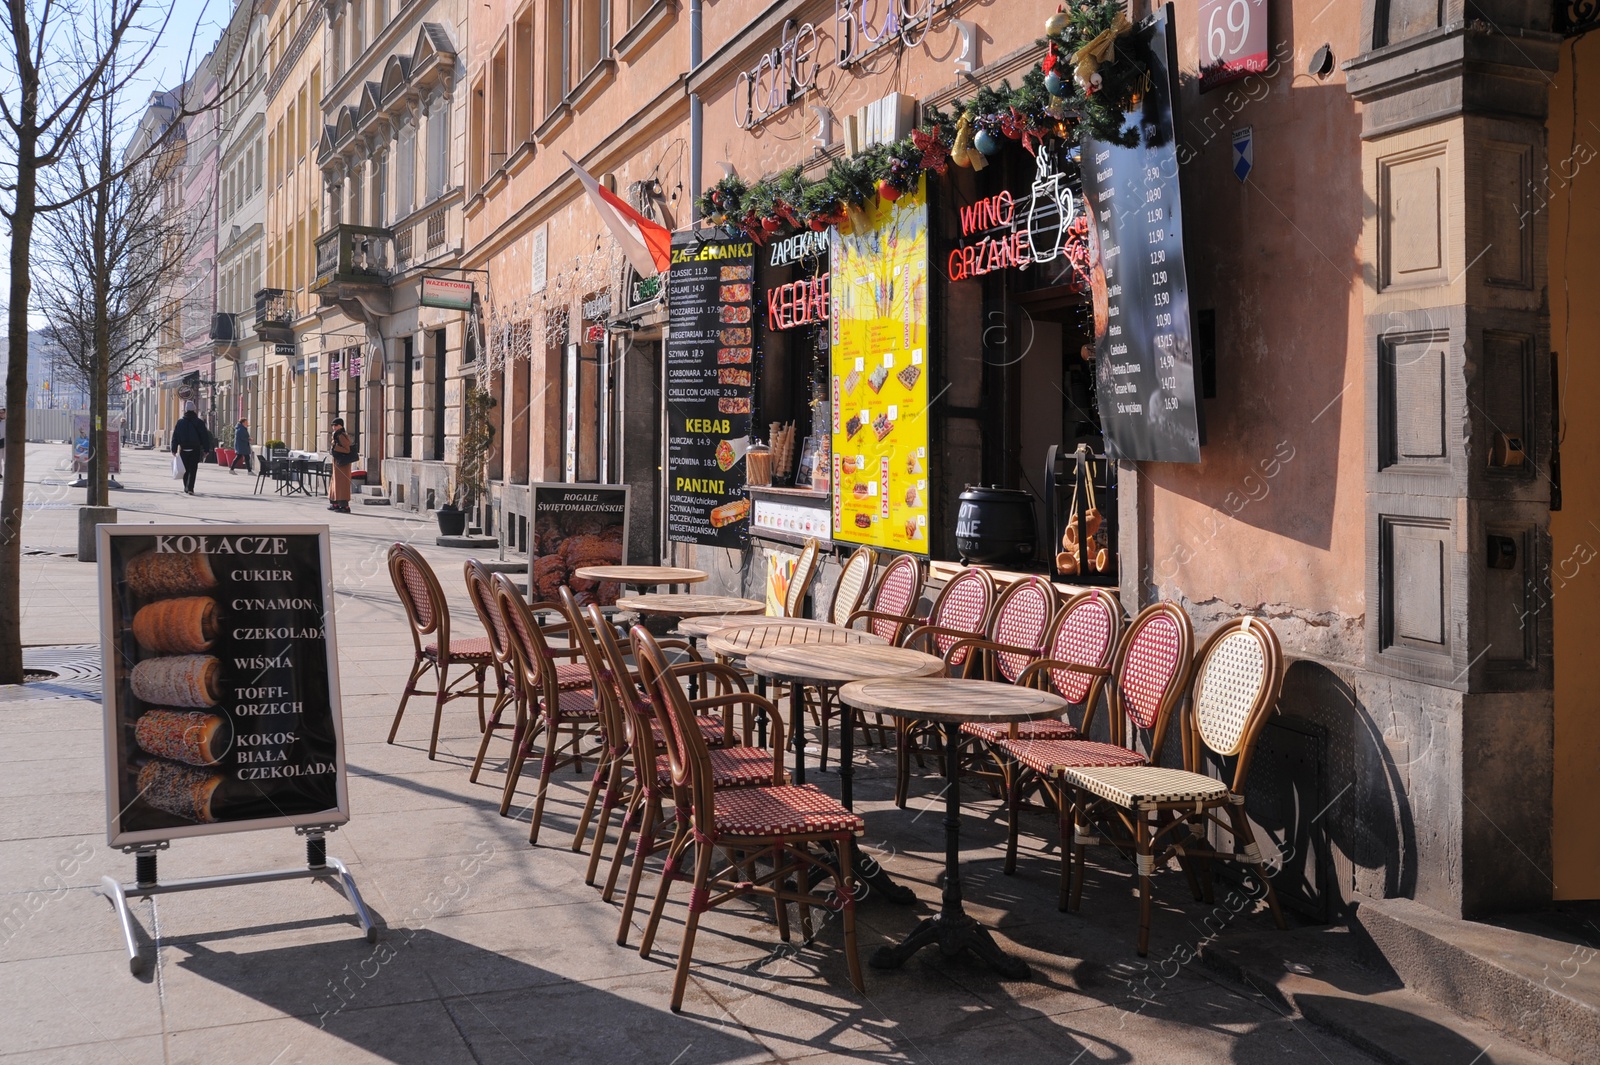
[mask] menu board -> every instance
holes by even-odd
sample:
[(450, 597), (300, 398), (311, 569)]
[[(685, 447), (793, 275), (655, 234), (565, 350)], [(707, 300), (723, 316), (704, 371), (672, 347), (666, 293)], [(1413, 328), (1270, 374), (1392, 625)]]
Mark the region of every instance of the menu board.
[(340, 824), (348, 819), (327, 527), (277, 525), (101, 526), (99, 548), (106, 753), (108, 843), (117, 846), (272, 827)]
[(1141, 130), (1137, 145), (1128, 149), (1090, 139), (1082, 141), (1082, 184), (1086, 210), (1090, 212), (1091, 288), (1094, 311), (1098, 405), (1108, 446), (1117, 457), (1141, 461), (1199, 462), (1201, 434), (1182, 235), (1182, 211), (1173, 108), (1176, 61), (1167, 7), (1137, 28), (1124, 48), (1142, 55), (1150, 65), (1150, 87), (1137, 111), (1127, 113), (1127, 122)]
[(928, 303), (928, 216), (925, 186), (892, 202), (873, 200), (849, 232), (832, 231), (831, 341), (830, 376), (834, 540), (926, 554), (928, 550), (928, 367), (926, 362)]
[(569, 586), (579, 607), (592, 603), (607, 606), (615, 604), (619, 589), (617, 582), (585, 580), (571, 575), (582, 567), (625, 564), (629, 493), (629, 486), (550, 482), (538, 482), (530, 485), (532, 500), (532, 533), (529, 545), (529, 598), (536, 602), (557, 602), (561, 586)]
[(668, 443), (667, 533), (670, 541), (739, 548), (746, 540), (750, 505), (742, 490), (745, 480), (743, 458), (750, 434), (755, 349), (753, 313), (754, 242), (700, 238), (686, 233), (674, 235), (668, 285), (669, 327), (664, 353)]

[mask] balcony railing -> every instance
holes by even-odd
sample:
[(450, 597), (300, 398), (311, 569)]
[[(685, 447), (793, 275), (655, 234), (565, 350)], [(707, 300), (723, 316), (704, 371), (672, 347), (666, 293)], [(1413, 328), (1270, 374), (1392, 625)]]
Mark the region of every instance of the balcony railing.
[(225, 312), (216, 312), (212, 316), (209, 338), (217, 348), (237, 348), (242, 338), (238, 314)]
[(288, 331), (292, 330), (294, 311), (292, 294), (283, 289), (268, 288), (259, 290), (255, 295), (255, 327), (258, 335), (265, 336), (268, 331), (275, 330)]
[(388, 229), (341, 224), (316, 239), (316, 277), (313, 287), (320, 289), (332, 284), (387, 285), (395, 267), (393, 231)]

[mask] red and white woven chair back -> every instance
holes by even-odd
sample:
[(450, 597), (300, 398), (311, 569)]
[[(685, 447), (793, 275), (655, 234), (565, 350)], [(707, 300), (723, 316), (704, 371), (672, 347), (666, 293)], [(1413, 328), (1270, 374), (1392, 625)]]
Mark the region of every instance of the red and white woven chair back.
[(680, 684), (671, 673), (666, 659), (652, 635), (641, 626), (635, 625), (630, 632), (633, 655), (654, 712), (667, 738), (667, 751), (674, 792), (679, 793), (688, 788), (696, 826), (709, 833), (714, 823), (709, 751)]
[(1052, 584), (1039, 577), (1026, 577), (1008, 585), (997, 600), (992, 616), (989, 637), (995, 643), (1030, 649), (1028, 653), (996, 652), (995, 659), (1000, 673), (1007, 682), (1014, 682), (1030, 662), (1042, 655), (1048, 628), (1057, 608), (1057, 596)]
[[(1063, 609), (1046, 652), (1046, 658), (1103, 668), (1109, 667), (1120, 628), (1120, 608), (1109, 594), (1098, 589), (1082, 593), (1072, 598)], [(1053, 669), (1049, 671), (1051, 682), (1059, 694), (1073, 703), (1083, 703), (1091, 692), (1095, 678), (1087, 674), (1065, 669)]]
[(1199, 738), (1211, 751), (1223, 756), (1238, 755), (1253, 739), (1257, 718), (1276, 705), (1282, 672), (1282, 648), (1272, 628), (1257, 618), (1246, 617), (1231, 621), (1212, 635), (1203, 649), (1193, 685), (1194, 722)]
[[(909, 616), (913, 614), (922, 587), (921, 568), (911, 555), (898, 555), (890, 562), (879, 582), (872, 609), (881, 613), (899, 616)], [(871, 618), (868, 626), (875, 635), (894, 643), (901, 634), (904, 624), (884, 618)]]
[(496, 600), (510, 636), (520, 680), (526, 686), (524, 690), (530, 698), (542, 696), (554, 700), (559, 688), (554, 682), (552, 661), (545, 638), (520, 591), (504, 573), (494, 575)]
[(836, 587), (829, 613), (829, 620), (835, 625), (844, 625), (854, 611), (859, 608), (875, 565), (875, 551), (866, 547), (859, 547), (845, 563)]
[(428, 564), (415, 549), (403, 544), (395, 543), (389, 549), (388, 558), (391, 577), (416, 635), (423, 636), (434, 633), (447, 613), (444, 604), (442, 591)]
[(466, 585), (470, 599), (484, 627), (496, 661), (504, 666), (513, 664), (513, 652), (510, 641), (510, 634), (503, 615), (498, 606), (491, 575), (477, 560), (468, 560), (464, 566)]
[[(1126, 631), (1114, 668), (1115, 686), (1121, 711), (1140, 729), (1156, 729), (1158, 735), (1163, 733), (1167, 715), (1180, 697), (1188, 679), (1193, 645), (1193, 628), (1187, 616), (1181, 609), (1170, 604), (1158, 603), (1143, 610)], [(1152, 750), (1152, 762), (1159, 752)]]
[[(946, 585), (935, 602), (928, 620), (930, 625), (974, 636), (983, 636), (984, 622), (994, 601), (994, 588), (990, 577), (981, 570), (969, 567), (956, 574)], [(933, 636), (939, 657), (943, 657), (962, 636), (940, 633)], [(964, 647), (947, 663), (952, 667), (961, 665), (967, 657), (967, 651)]]
[(799, 618), (804, 607), (804, 601), (815, 573), (819, 547), (815, 538), (808, 539), (799, 556), (785, 595), (784, 608), (784, 616), (791, 618)]

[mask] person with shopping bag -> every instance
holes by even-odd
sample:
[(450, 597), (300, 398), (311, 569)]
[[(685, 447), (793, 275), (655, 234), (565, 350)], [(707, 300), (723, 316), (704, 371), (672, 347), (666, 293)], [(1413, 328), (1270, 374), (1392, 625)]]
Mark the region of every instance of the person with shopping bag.
[(350, 470), (357, 457), (353, 443), (345, 428), (343, 419), (335, 418), (331, 425), (330, 451), (332, 459), (332, 475), (330, 479), (330, 510), (350, 514), (351, 478)]
[(198, 467), (204, 455), (215, 447), (215, 441), (206, 424), (199, 416), (194, 404), (190, 403), (173, 431), (171, 439), (171, 450), (182, 466), (181, 475), (178, 466), (174, 466), (174, 477), (181, 476), (184, 494), (194, 495)]

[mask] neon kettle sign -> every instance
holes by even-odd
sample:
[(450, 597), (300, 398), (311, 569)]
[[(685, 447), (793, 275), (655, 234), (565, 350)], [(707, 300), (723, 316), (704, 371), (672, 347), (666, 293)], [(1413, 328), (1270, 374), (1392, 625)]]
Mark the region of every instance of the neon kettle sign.
[(947, 263), (949, 279), (959, 281), (1007, 268), (1023, 269), (1035, 262), (1050, 262), (1061, 255), (1069, 228), (1077, 216), (1079, 204), (1060, 167), (1044, 147), (1036, 155), (1038, 168), (1027, 199), (1021, 202), (1006, 190), (959, 209), (963, 243), (951, 250)]

